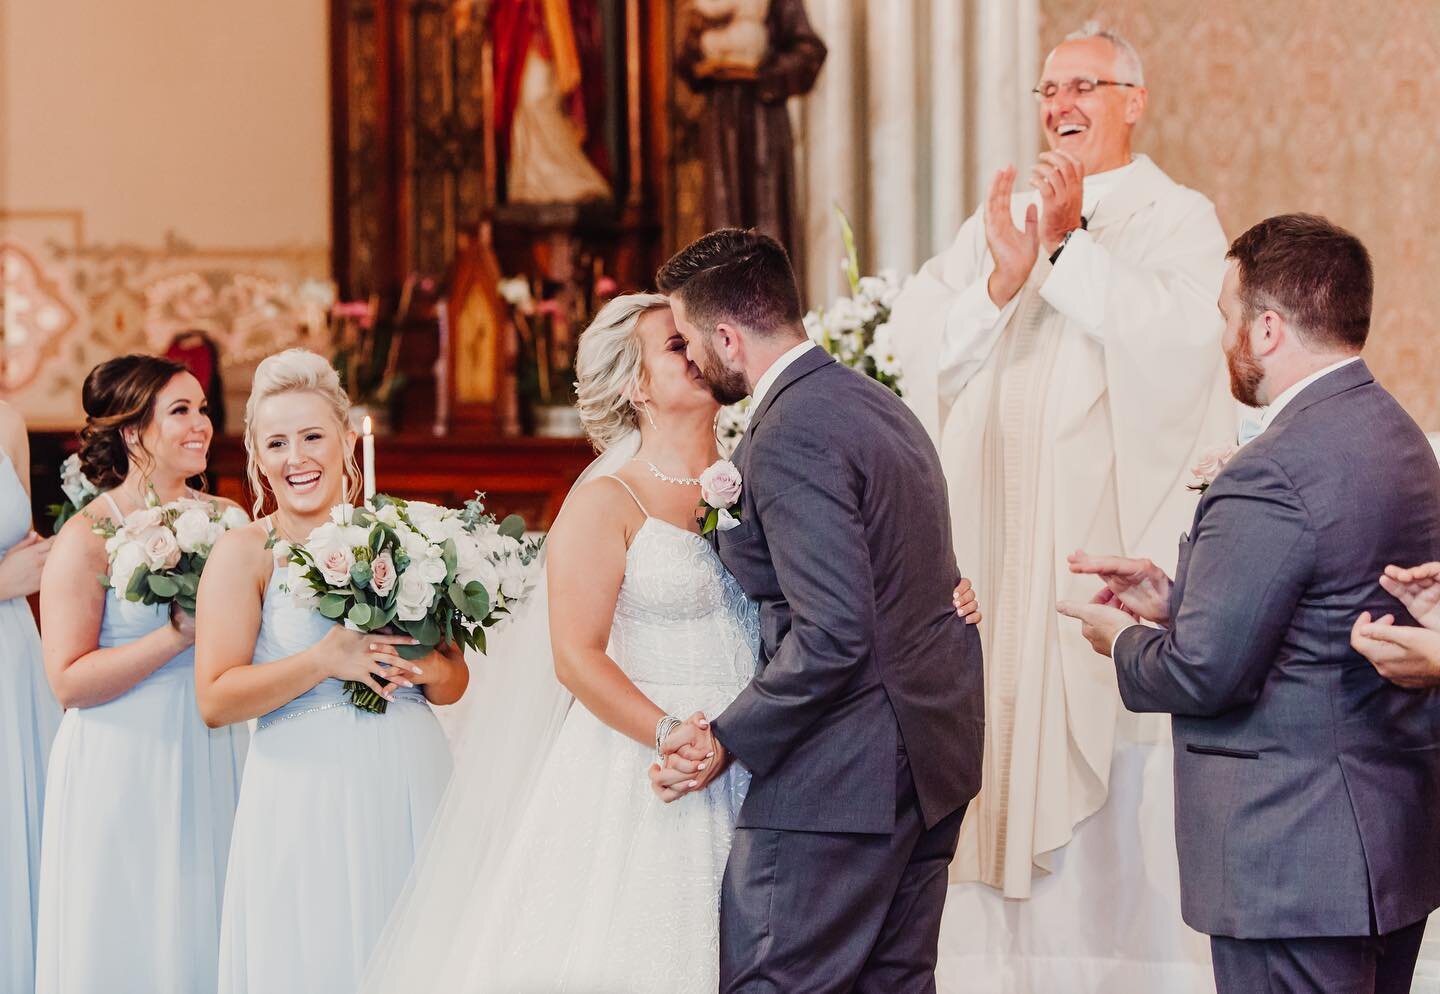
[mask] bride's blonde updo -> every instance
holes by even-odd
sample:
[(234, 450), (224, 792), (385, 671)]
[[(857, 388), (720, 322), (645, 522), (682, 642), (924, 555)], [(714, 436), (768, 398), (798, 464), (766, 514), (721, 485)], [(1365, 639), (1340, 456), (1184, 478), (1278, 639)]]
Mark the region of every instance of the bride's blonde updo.
[(579, 338), (576, 363), (576, 405), (581, 421), (594, 448), (601, 453), (638, 427), (638, 413), (633, 403), (634, 390), (641, 384), (643, 374), (642, 347), (637, 331), (638, 320), (647, 312), (669, 306), (668, 297), (657, 293), (635, 293), (615, 297), (604, 306)]
[[(292, 392), (311, 392), (322, 398), (330, 409), (343, 442), (344, 433), (349, 430), (350, 400), (341, 385), (337, 372), (324, 357), (305, 349), (292, 348), (266, 358), (257, 366), (252, 383), (252, 389), (246, 404), (244, 442), (247, 455), (247, 478), (254, 498), (253, 511), (256, 518), (261, 515), (267, 489), (258, 465), (255, 417), (260, 403), (269, 398)], [(357, 500), (361, 477), (352, 445), (344, 449), (345, 498), (352, 501)]]

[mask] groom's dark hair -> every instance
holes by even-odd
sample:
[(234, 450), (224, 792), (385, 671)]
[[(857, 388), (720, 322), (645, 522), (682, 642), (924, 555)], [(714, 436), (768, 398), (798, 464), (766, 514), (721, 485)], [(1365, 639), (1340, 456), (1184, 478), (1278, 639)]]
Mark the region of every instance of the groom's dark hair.
[(1235, 239), (1226, 257), (1237, 262), (1240, 298), (1245, 307), (1247, 322), (1263, 311), (1273, 309), (1283, 314), (1312, 345), (1358, 351), (1364, 347), (1369, 333), (1373, 292), (1373, 268), (1366, 248), (1355, 235), (1321, 216), (1299, 213), (1276, 216), (1263, 220)]
[(778, 241), (757, 231), (727, 228), (705, 234), (671, 257), (658, 271), (656, 279), (660, 292), (682, 299), (689, 319), (698, 326), (712, 328), (723, 321), (766, 336), (788, 329), (803, 334), (800, 296), (788, 255)]

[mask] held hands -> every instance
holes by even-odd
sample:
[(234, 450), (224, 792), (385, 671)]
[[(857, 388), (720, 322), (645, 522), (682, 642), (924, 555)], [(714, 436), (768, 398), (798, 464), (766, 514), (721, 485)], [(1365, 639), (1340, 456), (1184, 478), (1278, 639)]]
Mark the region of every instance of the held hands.
[(1396, 598), (1419, 624), (1433, 631), (1440, 631), (1440, 562), (1431, 562), (1407, 569), (1392, 565), (1388, 566), (1378, 581), (1384, 590)]
[(1395, 625), (1393, 616), (1386, 615), (1374, 620), (1367, 611), (1359, 617), (1352, 628), (1351, 646), (1367, 659), (1381, 676), (1400, 687), (1410, 689), (1423, 689), (1440, 685), (1440, 634), (1427, 628)]
[(410, 686), (430, 676), (422, 665), (429, 660), (409, 661), (400, 657), (394, 647), (398, 645), (412, 645), (419, 644), (409, 636), (356, 632), (336, 624), (316, 646), (316, 654), (323, 668), (323, 675), (344, 681), (355, 681), (366, 685), (388, 701), (392, 701), (396, 686)]
[(1090, 555), (1083, 550), (1078, 550), (1067, 557), (1071, 572), (1078, 575), (1095, 575), (1107, 585), (1091, 603), (1122, 609), (1136, 620), (1145, 620), (1164, 625), (1169, 623), (1169, 599), (1172, 581), (1163, 571), (1148, 559)]
[(662, 759), (651, 765), (649, 773), (653, 791), (667, 804), (688, 794), (702, 791), (724, 771), (729, 761), (727, 753), (711, 732), (709, 723), (702, 712), (696, 712), (661, 742)]
[(52, 545), (53, 539), (43, 539), (36, 533), (32, 531), (7, 551), (0, 560), (0, 600), (29, 596), (39, 591), (42, 571)]

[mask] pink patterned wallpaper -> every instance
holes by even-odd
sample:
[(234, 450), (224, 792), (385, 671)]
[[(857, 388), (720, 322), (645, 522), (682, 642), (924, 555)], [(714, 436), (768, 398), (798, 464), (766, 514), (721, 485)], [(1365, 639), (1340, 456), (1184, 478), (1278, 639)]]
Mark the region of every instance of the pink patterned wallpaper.
[(1435, 344), (1440, 305), (1440, 152), (1434, 112), (1440, 92), (1440, 4), (1432, 0), (1387, 0), (1365, 4), (1348, 0), (1180, 0), (1040, 0), (1042, 52), (1092, 17), (1123, 32), (1142, 53), (1151, 101), (1136, 144), (1177, 180), (1204, 192), (1215, 202), (1227, 234), (1232, 237), (1268, 215), (1301, 210), (1324, 214), (1361, 236), (1373, 255), (1377, 274), (1376, 307), (1367, 359), (1377, 375), (1427, 430), (1440, 430), (1440, 350)]

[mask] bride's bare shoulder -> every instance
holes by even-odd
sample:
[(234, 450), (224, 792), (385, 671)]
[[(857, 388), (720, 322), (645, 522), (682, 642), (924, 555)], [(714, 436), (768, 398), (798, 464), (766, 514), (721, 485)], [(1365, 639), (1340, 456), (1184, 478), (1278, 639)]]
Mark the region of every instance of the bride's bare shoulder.
[(565, 544), (574, 539), (583, 539), (588, 542), (602, 542), (607, 538), (617, 539), (628, 544), (628, 539), (644, 518), (635, 501), (622, 483), (613, 477), (603, 476), (583, 482), (571, 491), (547, 538), (547, 544)]

